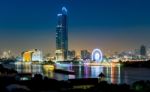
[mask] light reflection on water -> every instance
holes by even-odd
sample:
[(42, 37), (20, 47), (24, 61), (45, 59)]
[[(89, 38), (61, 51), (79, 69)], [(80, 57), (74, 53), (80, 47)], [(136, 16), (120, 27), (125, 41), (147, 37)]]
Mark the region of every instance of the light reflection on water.
[[(45, 71), (42, 65), (38, 65), (24, 64), (17, 64), (16, 66), (15, 64), (15, 69), (20, 73), (32, 73), (33, 75), (36, 74), (41, 74), (50, 78), (56, 79), (59, 80), (65, 80), (77, 78), (98, 78), (98, 75), (102, 72), (104, 73), (106, 77), (105, 80), (109, 82), (110, 83), (115, 83), (119, 84), (122, 83), (126, 83), (130, 84), (134, 82), (135, 81), (144, 79), (149, 80), (150, 80), (150, 69), (140, 68), (123, 68), (119, 66), (117, 67), (112, 67), (96, 66), (90, 66), (74, 65), (59, 65), (55, 66), (59, 69), (70, 70), (72, 70), (76, 72), (76, 75), (65, 75), (52, 72)], [(144, 77), (143, 74), (140, 73), (144, 73)]]

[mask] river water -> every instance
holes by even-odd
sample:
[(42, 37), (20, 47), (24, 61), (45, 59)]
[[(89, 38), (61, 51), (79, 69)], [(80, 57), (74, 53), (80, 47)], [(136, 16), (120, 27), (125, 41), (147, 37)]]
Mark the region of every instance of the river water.
[(98, 75), (102, 72), (104, 73), (106, 77), (105, 80), (109, 82), (110, 83), (115, 83), (120, 84), (124, 83), (131, 84), (136, 81), (141, 80), (150, 80), (150, 69), (146, 68), (125, 68), (120, 66), (114, 67), (95, 66), (78, 65), (66, 64), (59, 64), (55, 66), (59, 69), (70, 70), (77, 72), (76, 73), (75, 75), (65, 75), (52, 72), (45, 71), (42, 65), (38, 65), (24, 64), (16, 64), (15, 66), (15, 70), (16, 70), (20, 73), (32, 73), (33, 75), (36, 74), (42, 74), (43, 76), (47, 76), (47, 77), (59, 80), (65, 80), (79, 78), (98, 78)]

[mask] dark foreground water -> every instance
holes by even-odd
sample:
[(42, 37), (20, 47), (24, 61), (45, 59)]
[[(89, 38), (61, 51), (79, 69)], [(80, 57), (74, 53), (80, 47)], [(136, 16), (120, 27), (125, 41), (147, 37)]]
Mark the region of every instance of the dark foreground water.
[(33, 75), (39, 73), (50, 78), (56, 79), (59, 80), (64, 80), (78, 78), (97, 78), (100, 73), (103, 72), (106, 76), (106, 80), (110, 83), (115, 83), (120, 84), (125, 83), (130, 84), (136, 81), (141, 80), (150, 80), (150, 69), (144, 68), (124, 68), (119, 66), (117, 67), (112, 67), (96, 66), (87, 66), (77, 65), (65, 64), (57, 65), (58, 70), (59, 69), (72, 70), (76, 72), (76, 75), (65, 75), (52, 72), (45, 71), (42, 65), (38, 65), (24, 64), (16, 64), (15, 67), (16, 70), (21, 73), (32, 73)]

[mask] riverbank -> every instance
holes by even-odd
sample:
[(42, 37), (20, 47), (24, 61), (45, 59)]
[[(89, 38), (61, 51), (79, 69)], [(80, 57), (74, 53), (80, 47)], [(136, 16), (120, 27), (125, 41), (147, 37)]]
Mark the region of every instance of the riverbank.
[(143, 68), (150, 68), (150, 60), (148, 61), (136, 61), (138, 62), (134, 61), (130, 62), (131, 61), (124, 62), (120, 62), (120, 64), (124, 67), (131, 67), (140, 68), (138, 67)]
[[(139, 81), (135, 82), (131, 85), (123, 84), (112, 84), (108, 83), (105, 81), (98, 81), (98, 78), (89, 78), (79, 79), (75, 79), (64, 81), (58, 81), (54, 79), (50, 79), (46, 77), (43, 78), (42, 75), (38, 74), (37, 74), (30, 80), (22, 81), (18, 81), (16, 80), (12, 77), (0, 77), (1, 84), (0, 85), (0, 91), (3, 92), (150, 92), (150, 81)], [(41, 84), (43, 85), (40, 85)]]

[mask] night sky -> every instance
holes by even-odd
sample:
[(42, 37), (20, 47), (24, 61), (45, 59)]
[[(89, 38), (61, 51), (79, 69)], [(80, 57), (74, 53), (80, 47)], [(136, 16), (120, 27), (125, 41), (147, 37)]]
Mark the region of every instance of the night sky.
[(62, 5), (67, 7), (68, 11), (68, 18), (69, 22), (68, 26), (69, 38), (69, 49), (74, 50), (80, 51), (82, 49), (86, 49), (91, 50), (95, 48), (100, 48), (106, 54), (115, 52), (119, 52), (125, 50), (129, 50), (137, 48), (144, 44), (145, 45), (150, 46), (150, 0), (0, 0), (0, 51), (9, 50), (17, 54), (25, 50), (35, 49), (33, 48), (41, 49), (45, 53), (49, 52), (53, 54), (55, 49), (55, 36), (57, 21), (57, 14), (61, 12)]

